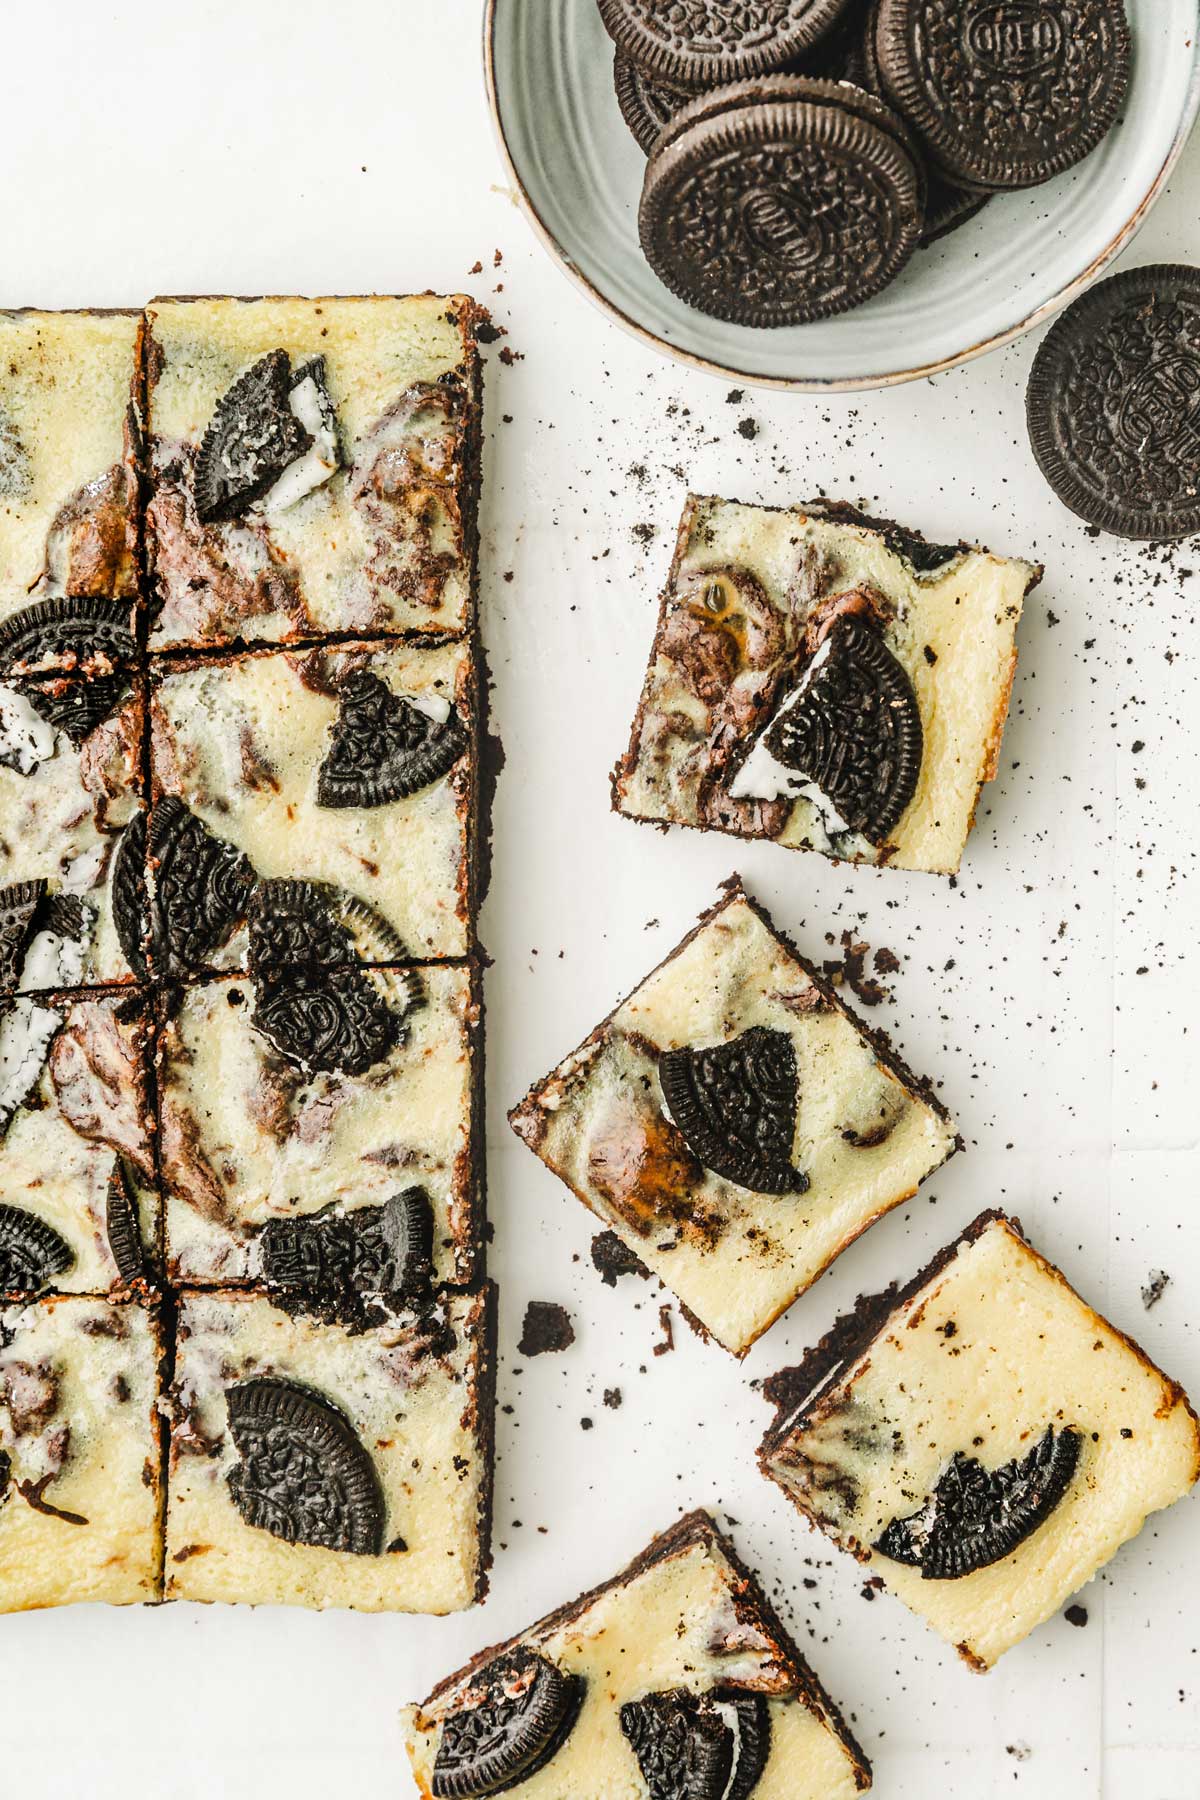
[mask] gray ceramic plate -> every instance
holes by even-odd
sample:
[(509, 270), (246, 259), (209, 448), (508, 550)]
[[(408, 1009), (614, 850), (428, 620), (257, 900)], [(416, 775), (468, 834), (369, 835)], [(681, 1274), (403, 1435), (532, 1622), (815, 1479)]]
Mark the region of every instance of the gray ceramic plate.
[(974, 221), (915, 257), (895, 284), (860, 309), (832, 320), (778, 330), (756, 330), (715, 321), (684, 306), (653, 275), (640, 253), (635, 219), (645, 161), (620, 118), (612, 86), (612, 49), (593, 0), (486, 0), (484, 64), (493, 114), (511, 177), (539, 236), (566, 273), (623, 326), (678, 359), (748, 382), (814, 391), (883, 386), (929, 374), (981, 354), (1041, 322), (1082, 290), (1126, 244), (1141, 224), (1185, 142), (1200, 102), (1199, 0), (1126, 0), (1136, 46), (1133, 81), (1123, 120), (1083, 164), (1040, 189), (994, 199)]

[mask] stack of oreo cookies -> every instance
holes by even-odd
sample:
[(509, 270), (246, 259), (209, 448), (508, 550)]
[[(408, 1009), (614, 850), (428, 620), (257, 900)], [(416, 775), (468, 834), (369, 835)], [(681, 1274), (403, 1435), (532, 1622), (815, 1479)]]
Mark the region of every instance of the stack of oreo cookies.
[(899, 273), (913, 252), (975, 215), (992, 193), (1038, 185), (1089, 155), (1115, 122), (1128, 85), (1131, 51), (1123, 0), (598, 0), (601, 17), (617, 47), (613, 76), (622, 115), (648, 159), (639, 215), (642, 249), (660, 280), (688, 305), (729, 322), (759, 327), (797, 324), (843, 312), (873, 296)]

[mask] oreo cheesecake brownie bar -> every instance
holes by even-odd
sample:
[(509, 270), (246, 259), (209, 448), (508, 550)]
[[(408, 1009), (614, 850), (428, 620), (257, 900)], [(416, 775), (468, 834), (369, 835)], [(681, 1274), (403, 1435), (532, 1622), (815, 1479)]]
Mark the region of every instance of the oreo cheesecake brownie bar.
[(692, 1321), (739, 1357), (864, 1229), (911, 1194), (957, 1147), (955, 1130), (943, 1107), (843, 1005), (734, 879), (677, 950), (509, 1114), (516, 1133), (680, 1299)]
[[(157, 664), (150, 706), (150, 746), (154, 807), (148, 826), (150, 887), (162, 914), (147, 954), (168, 976), (207, 966), (244, 967), (247, 947), (244, 922), (256, 878), (296, 878), (323, 884), (337, 918), (352, 932), (358, 956), (372, 963), (463, 956), (473, 942), (476, 817), (476, 671), (467, 641), (437, 644), (344, 642), (311, 649)], [(199, 884), (189, 876), (199, 860), (214, 867), (213, 879)]]
[[(131, 970), (118, 927), (115, 882), (120, 841), (140, 810), (143, 703), (132, 663), (134, 640), (125, 628), (100, 624), (67, 601), (40, 602), (13, 622), (36, 616), (36, 628), (22, 634), (20, 654), (10, 658), (0, 642), (0, 995), (131, 979)], [(64, 652), (77, 660), (71, 672), (47, 673), (41, 664)]]
[(151, 492), (146, 521), (151, 589), (157, 610), (150, 636), (151, 651), (364, 632), (462, 632), (471, 622), (479, 421), (475, 307), (468, 297), (216, 299), (153, 302), (145, 313), (146, 405)]
[(847, 1800), (871, 1787), (870, 1767), (841, 1716), (792, 1642), (753, 1576), (707, 1514), (694, 1511), (657, 1539), (621, 1574), (503, 1644), (484, 1651), (404, 1714), (405, 1737), (419, 1792), (425, 1800), (513, 1793), (525, 1800), (614, 1800), (615, 1795), (671, 1800), (685, 1792), (697, 1800)]
[(797, 1368), (777, 1375), (765, 1390), (780, 1411), (760, 1450), (762, 1467), (812, 1523), (863, 1563), (979, 1671), (986, 1671), (1088, 1581), (1152, 1514), (1183, 1496), (1200, 1474), (1200, 1425), (1182, 1390), (1159, 1371), (1131, 1340), (1097, 1315), (1002, 1213), (986, 1212), (906, 1287), (862, 1301)]
[(0, 1308), (0, 1612), (84, 1602), (132, 1603), (160, 1597), (162, 1564), (162, 1453), (159, 1405), (163, 1349), (158, 1313), (141, 1303), (71, 1295)]
[[(29, 607), (51, 599), (106, 619), (131, 629), (136, 605), (137, 480), (133, 399), (136, 394), (137, 313), (57, 312), (0, 311), (0, 657), (23, 637)], [(40, 643), (37, 649), (37, 665), (46, 670), (71, 666), (69, 646)]]
[(687, 501), (630, 746), (613, 773), (613, 808), (634, 819), (723, 831), (854, 861), (945, 873), (958, 870), (982, 785), (994, 777), (1015, 667), (1015, 635), (1025, 596), (1041, 577), (1040, 567), (963, 545), (943, 546), (834, 502), (774, 510), (693, 496)]
[(0, 1293), (31, 1296), (51, 1291), (98, 1294), (147, 1285), (159, 1245), (159, 1206), (154, 1175), (146, 1076), (149, 1025), (145, 1003), (139, 996), (28, 996), (0, 1002)]
[(382, 1248), (391, 1243), (397, 1270), (388, 1286), (410, 1298), (432, 1284), (465, 1284), (474, 1274), (480, 1225), (482, 1174), (473, 1148), (482, 1006), (474, 973), (460, 966), (365, 970), (351, 961), (319, 965), (263, 960), (253, 978), (225, 977), (188, 989), (163, 1025), (159, 1074), (161, 1145), (168, 1274), (182, 1284), (223, 1286), (247, 1281), (286, 1291), (302, 1275), (318, 1281), (331, 1305), (371, 1290)]
[(238, 1293), (185, 1294), (180, 1305), (172, 1412), (166, 1569), (167, 1598), (443, 1613), (469, 1606), (485, 1592), (490, 1505), (493, 1296), (487, 1291), (445, 1298), (421, 1313), (384, 1314), (370, 1325), (323, 1321), (262, 1296)]

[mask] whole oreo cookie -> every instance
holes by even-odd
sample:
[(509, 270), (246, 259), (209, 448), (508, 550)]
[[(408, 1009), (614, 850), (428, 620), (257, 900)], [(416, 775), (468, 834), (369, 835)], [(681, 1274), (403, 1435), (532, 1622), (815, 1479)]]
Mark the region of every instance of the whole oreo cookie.
[(648, 164), (639, 217), (642, 250), (663, 283), (688, 304), (719, 319), (755, 327), (792, 325), (846, 311), (872, 296), (897, 275), (920, 240), (924, 186), (905, 126), (890, 109), (859, 88), (796, 77), (779, 77), (739, 83), (691, 102), (662, 132)]
[(655, 82), (630, 58), (617, 51), (614, 61), (614, 86), (619, 107), (624, 121), (641, 149), (648, 155), (660, 133), (689, 97), (687, 92), (664, 83)]
[(1052, 177), (1089, 155), (1114, 124), (1127, 89), (1131, 58), (1130, 37), (1123, 0), (881, 0), (875, 42), (880, 72), (888, 93), (922, 138), (931, 157), (952, 179), (995, 190), (1031, 187)]
[(1144, 540), (1163, 540), (1200, 532), (1200, 270), (1180, 265), (1150, 265), (1107, 279), (1076, 301), (1051, 328), (1035, 358), (1027, 389), (1027, 421), (1033, 451), (1044, 476), (1063, 502), (1087, 522), (1111, 533)]
[(699, 90), (784, 68), (820, 39), (838, 19), (846, 0), (664, 0), (598, 0), (602, 21), (620, 50), (654, 81)]

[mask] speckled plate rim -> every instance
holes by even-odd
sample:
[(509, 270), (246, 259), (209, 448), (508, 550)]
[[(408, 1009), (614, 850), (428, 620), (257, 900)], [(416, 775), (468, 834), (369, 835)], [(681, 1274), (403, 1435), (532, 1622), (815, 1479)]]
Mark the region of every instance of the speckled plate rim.
[(503, 163), (518, 200), (535, 233), (562, 273), (601, 311), (635, 339), (678, 362), (714, 376), (737, 381), (751, 387), (811, 394), (880, 390), (937, 375), (1004, 346), (1047, 321), (1089, 287), (1135, 237), (1161, 193), (1190, 136), (1200, 108), (1200, 32), (1194, 45), (1192, 73), (1179, 125), (1156, 176), (1132, 216), (1078, 275), (1010, 327), (944, 358), (907, 369), (867, 376), (781, 377), (710, 360), (662, 338), (625, 312), (583, 274), (539, 213), (510, 152), (496, 77), (495, 34), (497, 10), (506, 0), (485, 0), (483, 20), (483, 71), (492, 126)]

